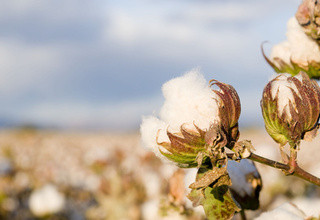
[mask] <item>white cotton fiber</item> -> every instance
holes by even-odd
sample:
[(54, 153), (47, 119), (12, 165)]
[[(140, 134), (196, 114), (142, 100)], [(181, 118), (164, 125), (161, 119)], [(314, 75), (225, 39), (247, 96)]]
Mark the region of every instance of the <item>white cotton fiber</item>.
[(218, 103), (214, 98), (218, 99), (218, 96), (209, 88), (208, 83), (204, 78), (202, 74), (195, 70), (193, 70), (185, 75), (171, 80), (163, 85), (162, 90), (165, 98), (165, 102), (161, 110), (160, 114), (160, 118), (166, 122), (170, 122), (170, 128), (174, 130), (178, 131), (180, 127), (183, 123), (191, 123), (195, 122), (197, 126), (204, 129), (208, 128), (213, 121), (218, 119)]
[(163, 85), (162, 89), (165, 100), (164, 104), (160, 112), (160, 118), (153, 117), (155, 116), (144, 117), (141, 126), (140, 125), (141, 138), (143, 145), (151, 149), (161, 158), (163, 158), (158, 151), (158, 146), (156, 142), (156, 138), (158, 135), (158, 142), (168, 141), (168, 138), (166, 134), (168, 128), (170, 132), (179, 132), (181, 125), (185, 124), (190, 125), (187, 127), (195, 129), (193, 122), (199, 127), (207, 130), (212, 122), (219, 120), (218, 111), (219, 104), (217, 100), (221, 100), (209, 87), (208, 83), (200, 73), (196, 70), (192, 70), (184, 75), (173, 79)]
[(247, 179), (248, 174), (253, 174), (257, 179), (259, 176), (259, 174), (255, 166), (252, 161), (245, 159), (244, 159), (239, 162), (238, 162), (230, 160), (229, 159), (227, 169), (231, 179), (232, 183), (232, 184), (231, 188), (239, 194), (240, 196), (245, 197), (245, 195), (252, 195), (255, 189), (251, 182), (250, 183)]
[[(301, 96), (296, 86), (293, 82), (290, 82), (286, 79), (291, 76), (287, 74), (283, 74), (279, 76), (278, 76), (276, 80), (272, 82), (271, 93), (273, 100), (278, 94), (278, 114), (280, 114), (280, 115), (285, 111), (288, 116), (288, 120), (292, 117), (290, 111), (289, 102), (291, 102), (292, 103), (294, 108), (296, 108), (296, 105), (294, 101), (294, 97), (291, 89), (293, 89), (300, 98), (301, 98)], [(295, 78), (301, 79), (300, 75), (299, 75)]]
[[(287, 64), (289, 64), (291, 67), (291, 57), (292, 53), (291, 49), (291, 45), (287, 40), (276, 45), (272, 48), (271, 55), (271, 60), (275, 61), (275, 58), (279, 58)], [(275, 63), (280, 69), (280, 65), (276, 62)]]
[(140, 129), (141, 133), (141, 137), (146, 147), (151, 149), (157, 146), (157, 141), (155, 137), (157, 136), (157, 133), (159, 133), (158, 142), (162, 142), (167, 141), (169, 140), (167, 136), (162, 134), (164, 134), (163, 130), (164, 131), (166, 131), (168, 126), (166, 123), (153, 116), (149, 116), (147, 117), (143, 117), (142, 122)]
[(162, 142), (169, 141), (168, 137), (166, 134), (166, 132), (168, 125), (164, 122), (153, 116), (149, 116), (147, 117), (143, 117), (141, 126), (140, 127), (141, 140), (144, 147), (145, 147), (152, 150), (155, 154), (157, 156), (161, 158), (165, 158), (160, 153), (158, 149), (157, 138), (158, 135), (158, 143)]
[(273, 210), (268, 212), (263, 213), (258, 217), (254, 219), (257, 220), (271, 220), (269, 219), (276, 220), (300, 220), (304, 220), (305, 218), (305, 214), (292, 204), (288, 203), (286, 203)]
[(314, 61), (316, 62), (320, 62), (320, 50), (318, 44), (314, 40), (307, 36), (300, 25), (295, 17), (289, 19), (287, 26), (287, 31), (286, 35), (287, 37), (287, 41), (281, 43), (273, 47), (271, 53), (271, 59), (279, 68), (279, 64), (274, 58), (280, 58), (286, 63), (290, 65), (290, 58), (294, 62), (300, 64), (304, 66), (308, 66), (308, 62)]

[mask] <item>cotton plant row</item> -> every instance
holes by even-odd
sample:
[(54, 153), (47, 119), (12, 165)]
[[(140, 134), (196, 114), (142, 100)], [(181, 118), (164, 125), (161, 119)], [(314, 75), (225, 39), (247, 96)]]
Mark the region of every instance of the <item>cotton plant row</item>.
[(273, 140), (279, 144), (282, 161), (274, 161), (260, 156), (254, 153), (254, 147), (249, 140), (241, 140), (238, 121), (240, 116), (241, 108), (240, 99), (235, 89), (230, 85), (214, 80), (207, 82), (199, 71), (193, 70), (164, 84), (162, 89), (165, 100), (158, 117), (154, 116), (144, 117), (141, 126), (141, 134), (144, 145), (152, 149), (156, 155), (182, 168), (194, 168), (198, 170), (195, 180), (189, 187), (191, 191), (187, 196), (194, 206), (203, 206), (207, 219), (231, 219), (238, 211), (245, 220), (244, 210), (249, 209), (254, 210), (259, 208), (259, 194), (262, 187), (262, 183), (260, 175), (252, 161), (264, 164), (281, 170), (287, 175), (292, 175), (320, 186), (320, 179), (305, 171), (298, 165), (297, 157), (301, 140), (312, 140), (318, 129), (318, 123), (320, 112), (320, 86), (311, 78), (320, 79), (320, 53), (319, 49), (320, 29), (318, 30), (320, 7), (316, 0), (305, 0), (299, 8), (295, 18), (290, 19), (288, 23), (288, 41), (275, 46), (272, 51), (271, 58), (264, 57), (279, 75), (267, 83), (263, 91), (261, 102), (261, 108), (266, 130)]

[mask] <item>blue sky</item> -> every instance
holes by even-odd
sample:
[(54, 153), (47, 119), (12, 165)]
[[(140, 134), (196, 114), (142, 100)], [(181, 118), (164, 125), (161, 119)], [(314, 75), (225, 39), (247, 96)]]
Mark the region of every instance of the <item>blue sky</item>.
[(1, 2), (0, 11), (0, 102), (2, 107), (0, 111), (0, 119), (24, 123), (71, 128), (98, 128), (112, 130), (137, 129), (142, 115), (157, 114), (163, 101), (161, 94), (161, 85), (170, 79), (194, 68), (200, 68), (208, 80), (214, 78), (233, 85), (238, 91), (242, 104), (241, 124), (246, 125), (262, 125), (262, 120), (259, 103), (263, 87), (274, 72), (261, 57), (260, 44), (267, 39), (270, 43), (265, 45), (266, 51), (270, 51), (271, 46), (285, 39), (286, 22), (295, 12), (300, 1), (296, 0), (215, 1), (203, 0), (199, 1), (183, 0), (172, 1), (166, 0), (112, 0), (108, 1), (96, 0), (89, 1), (61, 0), (47, 1), (14, 0)]

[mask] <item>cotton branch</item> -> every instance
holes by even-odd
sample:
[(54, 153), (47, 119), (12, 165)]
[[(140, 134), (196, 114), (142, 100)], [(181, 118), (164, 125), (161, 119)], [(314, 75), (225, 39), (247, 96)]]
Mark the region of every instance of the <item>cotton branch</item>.
[[(284, 171), (286, 175), (292, 175), (300, 178), (305, 180), (318, 186), (320, 186), (320, 179), (304, 170), (297, 165), (292, 173), (290, 173), (290, 169), (291, 167), (289, 165), (285, 164), (266, 158), (253, 153), (252, 152), (250, 156), (246, 158), (259, 163)], [(232, 158), (234, 154), (232, 153), (227, 154), (227, 155), (229, 159), (233, 159)]]

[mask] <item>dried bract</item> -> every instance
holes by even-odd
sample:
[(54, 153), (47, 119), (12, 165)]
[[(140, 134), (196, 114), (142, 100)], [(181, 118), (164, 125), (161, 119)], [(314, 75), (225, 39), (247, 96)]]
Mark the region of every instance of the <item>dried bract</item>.
[(220, 97), (221, 101), (219, 107), (219, 116), (221, 121), (221, 125), (225, 132), (227, 136), (229, 143), (233, 141), (233, 142), (238, 140), (239, 136), (238, 125), (238, 121), (240, 116), (241, 110), (241, 106), (239, 97), (235, 89), (230, 85), (220, 82), (216, 80), (212, 80), (211, 79), (210, 84), (211, 87), (216, 85), (221, 89), (219, 90), (212, 90)]
[[(195, 126), (197, 130), (197, 132), (190, 130), (188, 130), (182, 125), (179, 133), (174, 134), (168, 131), (167, 132), (170, 142), (157, 142), (159, 146), (165, 149), (166, 151), (159, 149), (160, 153), (166, 157), (173, 162), (177, 163), (178, 166), (186, 168), (191, 167), (197, 167), (199, 163), (206, 161), (208, 157), (203, 153), (206, 151), (205, 142), (205, 131), (202, 130)], [(198, 159), (199, 155), (203, 155), (200, 162)]]

